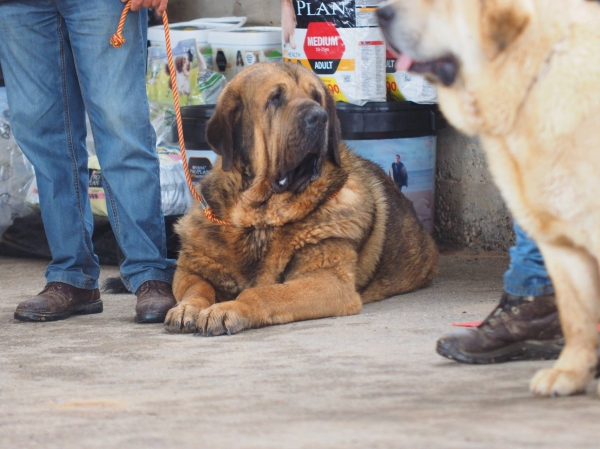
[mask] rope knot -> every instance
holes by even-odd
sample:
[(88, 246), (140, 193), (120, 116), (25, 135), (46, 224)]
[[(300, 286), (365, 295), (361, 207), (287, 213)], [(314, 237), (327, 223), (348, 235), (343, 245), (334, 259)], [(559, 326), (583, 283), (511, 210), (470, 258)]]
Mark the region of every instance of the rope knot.
[(122, 46), (125, 42), (125, 38), (124, 37), (122, 34), (114, 34), (110, 39), (110, 43), (114, 46), (112, 47), (118, 48)]

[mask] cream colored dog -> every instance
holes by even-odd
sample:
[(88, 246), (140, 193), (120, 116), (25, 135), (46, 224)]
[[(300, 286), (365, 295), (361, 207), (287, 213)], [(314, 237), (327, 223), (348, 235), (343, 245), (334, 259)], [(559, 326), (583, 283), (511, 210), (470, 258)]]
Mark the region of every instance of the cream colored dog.
[(531, 382), (531, 390), (538, 395), (567, 395), (583, 391), (595, 372), (597, 360), (597, 325), (600, 313), (600, 2), (581, 0), (394, 0), (381, 5), (377, 13), (387, 41), (398, 53), (397, 68), (422, 73), (439, 87), (440, 106), (448, 120), (463, 133), (480, 136), (495, 180), (516, 220), (538, 243), (556, 289), (559, 311), (566, 344), (554, 368), (540, 371)]

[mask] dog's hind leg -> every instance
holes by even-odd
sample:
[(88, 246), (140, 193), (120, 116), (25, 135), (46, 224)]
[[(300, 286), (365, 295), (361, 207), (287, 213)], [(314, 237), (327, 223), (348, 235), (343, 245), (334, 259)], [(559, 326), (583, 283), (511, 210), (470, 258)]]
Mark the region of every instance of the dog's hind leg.
[(562, 329), (565, 337), (565, 346), (558, 360), (552, 368), (539, 371), (532, 380), (530, 387), (534, 394), (548, 396), (563, 396), (583, 392), (596, 371), (598, 356), (596, 351), (598, 343), (597, 329), (600, 307), (600, 279), (598, 263), (585, 249), (568, 246), (541, 244), (539, 246), (556, 290), (557, 302)]

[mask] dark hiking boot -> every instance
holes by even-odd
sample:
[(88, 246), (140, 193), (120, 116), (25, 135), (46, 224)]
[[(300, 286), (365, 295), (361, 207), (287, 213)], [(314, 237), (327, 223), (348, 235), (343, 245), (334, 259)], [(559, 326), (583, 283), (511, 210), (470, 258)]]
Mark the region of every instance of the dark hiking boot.
[(101, 313), (103, 310), (103, 305), (100, 299), (100, 293), (98, 289), (90, 290), (81, 289), (62, 282), (49, 282), (39, 294), (34, 297), (19, 304), (14, 313), (14, 318), (23, 321), (53, 321), (65, 319), (75, 314), (88, 314)]
[(136, 292), (137, 300), (135, 321), (138, 323), (163, 323), (167, 313), (171, 308), (175, 306), (176, 301), (173, 295), (171, 285), (165, 282), (152, 280), (144, 283), (140, 286)]
[(464, 328), (451, 332), (438, 340), (436, 351), (442, 356), (459, 362), (473, 364), (484, 364), (499, 363), (517, 360), (548, 360), (558, 358), (564, 343), (554, 294), (536, 297), (532, 296), (515, 296), (504, 292), (499, 304), (491, 314), (477, 328)]

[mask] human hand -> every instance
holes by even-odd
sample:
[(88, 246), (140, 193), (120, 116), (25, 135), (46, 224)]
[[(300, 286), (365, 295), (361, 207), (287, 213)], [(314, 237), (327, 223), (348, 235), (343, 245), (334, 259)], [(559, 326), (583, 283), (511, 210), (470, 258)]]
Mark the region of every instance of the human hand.
[(289, 43), (292, 49), (296, 49), (296, 45), (294, 41), (294, 33), (296, 26), (296, 18), (294, 8), (291, 0), (281, 0), (282, 18), (282, 22), (283, 44), (284, 46)]
[[(131, 11), (137, 11), (141, 8), (156, 8), (156, 13), (161, 14), (166, 10), (167, 6), (168, 0), (131, 0), (131, 8), (130, 6)], [(130, 0), (122, 0), (123, 4)]]

